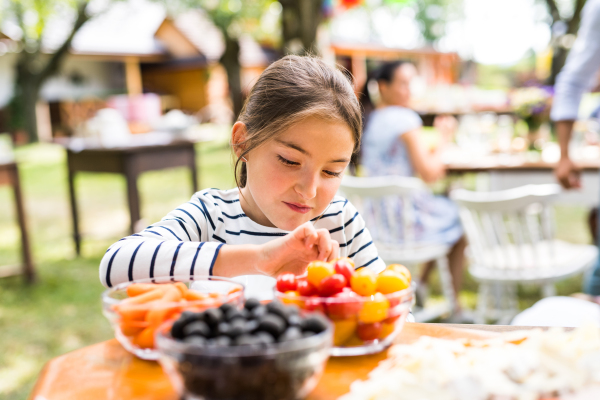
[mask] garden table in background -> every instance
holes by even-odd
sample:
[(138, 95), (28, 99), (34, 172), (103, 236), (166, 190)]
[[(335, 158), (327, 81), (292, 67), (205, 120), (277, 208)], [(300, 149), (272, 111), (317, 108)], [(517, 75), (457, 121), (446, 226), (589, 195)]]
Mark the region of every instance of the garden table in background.
[[(492, 191), (509, 189), (529, 184), (536, 184), (557, 183), (554, 173), (555, 163), (540, 161), (527, 161), (524, 154), (492, 154), (478, 158), (474, 158), (466, 154), (464, 158), (460, 154), (456, 154), (445, 164), (449, 175), (461, 175), (467, 173), (487, 173), (489, 177), (477, 190), (488, 190)], [(569, 204), (590, 207), (596, 207), (600, 199), (600, 179), (599, 175), (600, 165), (600, 159), (573, 160), (581, 169), (581, 189), (563, 191), (557, 198), (556, 203)]]
[[(175, 400), (179, 399), (159, 364), (155, 362), (140, 360), (126, 351), (116, 340), (107, 341), (77, 350), (51, 360), (43, 369), (29, 398), (31, 400), (115, 400), (119, 399), (138, 400)], [(378, 354), (367, 356), (330, 358), (323, 375), (314, 391), (309, 396), (307, 400), (332, 400), (349, 391), (350, 384), (357, 379), (365, 379), (370, 371), (387, 356), (387, 351)], [(524, 329), (529, 328), (492, 325), (460, 325), (407, 323), (394, 343), (412, 343), (423, 335), (449, 339), (465, 338), (480, 339), (494, 336), (496, 332)]]
[(65, 147), (67, 151), (69, 190), (73, 224), (73, 235), (75, 243), (76, 252), (79, 256), (81, 238), (79, 226), (79, 217), (74, 180), (76, 172), (94, 172), (117, 173), (125, 176), (127, 185), (127, 193), (130, 218), (130, 233), (134, 233), (136, 224), (140, 219), (140, 203), (137, 185), (137, 180), (140, 174), (147, 171), (157, 170), (175, 167), (187, 167), (191, 173), (193, 193), (197, 192), (198, 182), (196, 163), (195, 142), (181, 139), (171, 139), (167, 136), (157, 135), (132, 135), (131, 139), (126, 145), (118, 147), (103, 147), (81, 138), (55, 141)]
[(0, 277), (24, 274), (27, 281), (32, 282), (35, 278), (35, 273), (31, 256), (28, 234), (23, 201), (20, 186), (20, 181), (17, 164), (14, 162), (0, 162), (0, 186), (7, 185), (12, 186), (14, 197), (17, 220), (21, 234), (21, 242), (22, 266), (0, 266)]

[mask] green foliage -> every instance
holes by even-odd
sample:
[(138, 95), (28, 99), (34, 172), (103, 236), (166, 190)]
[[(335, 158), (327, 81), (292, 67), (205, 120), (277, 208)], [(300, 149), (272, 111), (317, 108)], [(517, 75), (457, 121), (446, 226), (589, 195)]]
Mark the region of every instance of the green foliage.
[(246, 1), (238, 0), (226, 0), (222, 1), (216, 0), (183, 0), (186, 7), (201, 7), (206, 13), (214, 24), (226, 35), (231, 38), (239, 38), (241, 34), (250, 34), (255, 36), (261, 32), (261, 22), (263, 16), (271, 4), (275, 2), (274, 0), (250, 0)]
[(423, 37), (428, 44), (432, 44), (444, 36), (447, 22), (458, 17), (462, 4), (462, 0), (415, 0), (416, 14), (416, 18), (419, 24)]

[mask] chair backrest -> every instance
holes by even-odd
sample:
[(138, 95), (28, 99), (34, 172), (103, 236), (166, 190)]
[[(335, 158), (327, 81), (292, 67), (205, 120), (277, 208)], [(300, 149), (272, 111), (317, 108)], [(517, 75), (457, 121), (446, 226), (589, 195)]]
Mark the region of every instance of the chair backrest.
[(461, 221), (466, 232), (472, 257), (479, 267), (503, 269), (542, 268), (548, 266), (553, 257), (554, 220), (550, 204), (561, 191), (560, 185), (546, 184), (544, 185), (529, 185), (507, 190), (492, 192), (474, 192), (462, 189), (452, 191), (449, 197), (459, 205)]
[(366, 225), (374, 239), (381, 243), (411, 243), (415, 241), (415, 218), (412, 197), (419, 192), (430, 191), (422, 180), (412, 177), (392, 176), (370, 177), (357, 177), (345, 175), (339, 191), (358, 209), (365, 221)]

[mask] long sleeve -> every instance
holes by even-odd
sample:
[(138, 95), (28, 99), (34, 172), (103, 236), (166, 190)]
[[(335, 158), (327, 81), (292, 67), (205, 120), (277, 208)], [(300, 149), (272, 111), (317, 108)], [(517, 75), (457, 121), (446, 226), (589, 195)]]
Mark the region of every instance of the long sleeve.
[(349, 203), (346, 207), (348, 217), (344, 224), (344, 228), (345, 243), (340, 243), (340, 252), (354, 261), (356, 268), (369, 267), (378, 273), (384, 270), (386, 266), (383, 260), (378, 256), (378, 252), (369, 231), (366, 226), (365, 221), (353, 205)]
[(140, 279), (180, 275), (189, 276), (204, 276), (211, 275), (213, 266), (223, 243), (213, 240), (215, 224), (221, 213), (213, 198), (206, 193), (196, 193), (189, 202), (183, 204), (171, 212), (159, 222), (151, 225), (141, 232), (124, 238), (115, 243), (107, 250), (100, 264), (100, 279), (104, 286), (111, 287), (119, 283)]
[(551, 119), (556, 121), (577, 119), (579, 106), (583, 93), (589, 89), (600, 68), (600, 0), (588, 0), (582, 11), (582, 20), (576, 41), (570, 52), (565, 65), (557, 77), (553, 106), (551, 112)]
[(368, 267), (378, 273), (385, 269), (385, 262), (378, 256), (378, 252), (363, 218), (354, 206), (346, 199), (336, 196), (324, 214), (315, 223), (315, 227), (328, 229), (332, 238), (338, 242), (340, 247), (340, 256), (352, 258), (356, 268)]

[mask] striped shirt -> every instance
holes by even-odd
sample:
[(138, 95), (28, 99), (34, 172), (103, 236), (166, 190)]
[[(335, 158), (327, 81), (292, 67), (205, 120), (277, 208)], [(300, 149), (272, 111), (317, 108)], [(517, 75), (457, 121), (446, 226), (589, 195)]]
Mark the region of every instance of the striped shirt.
[[(207, 189), (193, 195), (190, 201), (173, 210), (159, 222), (151, 225), (142, 231), (119, 240), (108, 249), (100, 264), (100, 279), (104, 285), (110, 287), (119, 283), (140, 279), (181, 275), (188, 276), (210, 276), (220, 250), (224, 245), (261, 244), (285, 235), (290, 231), (260, 225), (250, 219), (242, 210), (239, 200), (239, 189), (228, 190)], [(336, 196), (322, 215), (315, 223), (315, 227), (328, 229), (332, 238), (340, 244), (340, 256), (352, 258), (357, 268), (368, 267), (379, 273), (385, 268), (384, 262), (380, 259), (364, 221), (353, 205), (343, 198)], [(246, 285), (246, 292), (265, 292), (274, 286), (274, 279), (266, 276), (254, 275), (235, 278)]]

